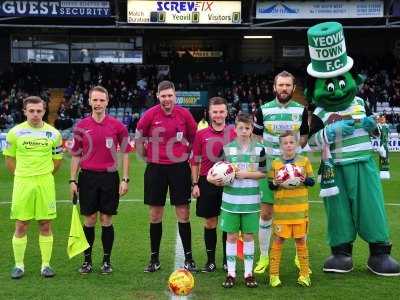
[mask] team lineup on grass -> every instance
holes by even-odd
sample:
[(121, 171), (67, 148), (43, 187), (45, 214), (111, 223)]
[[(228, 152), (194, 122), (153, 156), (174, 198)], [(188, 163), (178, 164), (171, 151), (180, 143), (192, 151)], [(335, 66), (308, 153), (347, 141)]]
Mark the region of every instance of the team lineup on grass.
[[(223, 268), (227, 274), (221, 281), (223, 289), (231, 289), (241, 280), (247, 288), (259, 287), (255, 274), (267, 274), (269, 287), (283, 286), (280, 275), (280, 265), (284, 241), (294, 239), (296, 253), (293, 260), (298, 269), (297, 285), (310, 288), (312, 272), (309, 262), (308, 236), (309, 222), (309, 188), (320, 182), (320, 196), (323, 200), (327, 219), (327, 238), (331, 253), (322, 266), (323, 272), (346, 273), (353, 271), (352, 248), (358, 234), (369, 246), (368, 270), (379, 276), (400, 276), (400, 265), (391, 255), (391, 246), (381, 180), (390, 178), (387, 142), (388, 131), (384, 121), (373, 116), (362, 99), (355, 95), (363, 79), (357, 74), (352, 59), (347, 55), (342, 25), (333, 21), (312, 26), (307, 32), (311, 61), (307, 69), (306, 107), (291, 98), (296, 87), (293, 75), (285, 71), (275, 75), (274, 84), (275, 99), (262, 105), (255, 116), (240, 111), (233, 126), (227, 125), (227, 101), (219, 97), (210, 98), (208, 106), (210, 125), (200, 131), (189, 110), (176, 105), (175, 85), (169, 81), (159, 82), (157, 96), (160, 103), (146, 111), (139, 121), (135, 135), (135, 151), (147, 162), (144, 177), (144, 202), (149, 208), (150, 261), (143, 271), (151, 274), (161, 269), (160, 252), (164, 211), (168, 193), (175, 212), (184, 253), (184, 267), (170, 275), (169, 290), (178, 295), (188, 295), (194, 286), (193, 272), (212, 273), (216, 271), (217, 230), (222, 229)], [(108, 91), (99, 85), (88, 92), (92, 114), (78, 123), (73, 130), (69, 187), (75, 205), (79, 197), (79, 210), (84, 219), (82, 226), (76, 204), (73, 210), (67, 253), (72, 257), (83, 252), (83, 262), (78, 271), (83, 276), (93, 272), (92, 252), (97, 223), (101, 224), (101, 243), (104, 251), (100, 273), (106, 275), (113, 273), (111, 257), (114, 240), (113, 216), (117, 214), (120, 197), (129, 192), (129, 154), (132, 150), (127, 130), (121, 122), (107, 115)], [(50, 263), (53, 245), (52, 221), (57, 217), (54, 175), (60, 166), (63, 155), (61, 134), (42, 120), (47, 106), (40, 97), (30, 96), (25, 99), (23, 108), (27, 121), (12, 128), (6, 136), (7, 145), (3, 152), (7, 168), (14, 177), (10, 219), (15, 219), (15, 230), (12, 241), (15, 264), (10, 278), (21, 279), (25, 274), (24, 260), (30, 220), (38, 220), (39, 244), (42, 261), (40, 273), (45, 279), (56, 275)], [(196, 265), (192, 251), (192, 234), (189, 203), (196, 197), (196, 215), (204, 220), (204, 240), (207, 262), (201, 269)], [(304, 150), (307, 145), (322, 156), (316, 175)], [(380, 138), (379, 171), (374, 161), (371, 137)], [(243, 259), (244, 275), (237, 275), (237, 256)], [(118, 174), (117, 147), (122, 157), (122, 174)], [(255, 263), (255, 241), (258, 241), (260, 255)]]

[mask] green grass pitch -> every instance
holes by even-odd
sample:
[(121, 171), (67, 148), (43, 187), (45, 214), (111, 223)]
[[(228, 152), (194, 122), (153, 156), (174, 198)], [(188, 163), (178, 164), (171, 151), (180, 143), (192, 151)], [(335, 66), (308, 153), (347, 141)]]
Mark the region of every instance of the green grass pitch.
[[(62, 167), (56, 176), (58, 207), (58, 217), (54, 223), (54, 248), (51, 262), (57, 273), (56, 277), (49, 279), (42, 279), (39, 275), (41, 259), (38, 245), (37, 224), (33, 221), (29, 231), (25, 262), (26, 273), (24, 278), (17, 281), (11, 280), (9, 272), (13, 266), (13, 258), (11, 240), (14, 224), (9, 218), (10, 202), (12, 191), (12, 179), (2, 163), (0, 167), (0, 283), (0, 299), (168, 299), (170, 295), (167, 289), (167, 278), (174, 268), (176, 231), (176, 224), (173, 208), (167, 204), (163, 227), (164, 231), (161, 247), (161, 270), (151, 275), (142, 272), (149, 259), (148, 218), (148, 208), (142, 204), (144, 163), (131, 154), (130, 187), (129, 194), (122, 198), (119, 209), (119, 213), (114, 220), (116, 236), (112, 257), (114, 272), (111, 276), (103, 276), (98, 273), (102, 257), (100, 232), (97, 228), (94, 252), (94, 262), (95, 272), (87, 276), (81, 276), (76, 272), (82, 261), (81, 256), (68, 260), (66, 250), (71, 214), (71, 204), (60, 200), (69, 200), (69, 166), (70, 158), (66, 154)], [(219, 268), (215, 274), (195, 274), (195, 287), (190, 299), (317, 299), (342, 299), (346, 298), (383, 299), (399, 299), (400, 278), (384, 278), (373, 275), (366, 270), (366, 262), (368, 258), (368, 245), (358, 238), (354, 246), (354, 271), (345, 275), (324, 274), (321, 269), (324, 260), (330, 252), (326, 242), (326, 231), (324, 207), (318, 198), (318, 186), (311, 189), (311, 204), (310, 213), (311, 223), (308, 237), (312, 272), (312, 288), (304, 288), (296, 286), (297, 272), (293, 264), (294, 252), (294, 243), (290, 241), (285, 244), (281, 267), (282, 288), (273, 289), (266, 285), (266, 276), (258, 276), (259, 285), (258, 289), (247, 289), (242, 281), (243, 263), (238, 261), (238, 285), (228, 291), (220, 287), (225, 275), (221, 268), (222, 260), (220, 237), (218, 243), (217, 264)], [(392, 255), (400, 260), (400, 202), (399, 196), (400, 178), (399, 174), (400, 154), (391, 154), (391, 171), (392, 179), (383, 183), (393, 246)], [(203, 239), (202, 219), (196, 217), (192, 206), (192, 224), (194, 257), (199, 267), (206, 261)], [(315, 165), (319, 161), (314, 158)]]

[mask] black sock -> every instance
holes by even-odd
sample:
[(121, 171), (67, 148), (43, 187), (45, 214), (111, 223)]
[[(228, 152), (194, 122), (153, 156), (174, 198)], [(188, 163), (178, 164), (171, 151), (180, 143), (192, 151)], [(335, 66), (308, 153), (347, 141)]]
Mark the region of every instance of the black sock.
[(226, 244), (227, 236), (227, 232), (223, 231), (222, 238), (223, 250), (222, 248), (223, 252), (223, 263), (225, 264), (227, 260), (226, 255)]
[(90, 263), (92, 263), (92, 256), (91, 258), (92, 252), (92, 248), (94, 243), (95, 237), (95, 228), (93, 227), (87, 227), (85, 224), (83, 227), (83, 230), (85, 234), (86, 239), (90, 247), (84, 251), (84, 261)]
[(151, 251), (151, 260), (154, 261), (159, 261), (159, 252), (162, 234), (162, 222), (158, 223), (150, 223), (150, 231)]
[(102, 240), (104, 256), (103, 258), (103, 262), (107, 262), (110, 263), (110, 258), (114, 240), (114, 229), (113, 225), (109, 225), (111, 226), (102, 226)]
[(217, 239), (217, 233), (216, 228), (209, 229), (205, 228), (204, 229), (204, 239), (206, 248), (208, 263), (215, 263), (215, 254)]
[(192, 258), (191, 236), (191, 227), (190, 222), (186, 223), (184, 223), (178, 222), (179, 233), (181, 238), (182, 243), (184, 250), (185, 256), (185, 260), (191, 260)]

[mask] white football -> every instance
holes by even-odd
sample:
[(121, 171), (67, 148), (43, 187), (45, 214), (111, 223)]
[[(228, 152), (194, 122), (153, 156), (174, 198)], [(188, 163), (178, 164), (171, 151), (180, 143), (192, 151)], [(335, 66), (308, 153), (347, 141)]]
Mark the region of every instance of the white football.
[(233, 165), (231, 163), (223, 161), (222, 161), (215, 163), (211, 169), (210, 170), (210, 174), (216, 179), (222, 179), (224, 185), (231, 184), (233, 181), (235, 177), (235, 169)]
[(278, 172), (276, 178), (277, 180), (282, 181), (283, 181), (281, 185), (283, 187), (288, 189), (293, 188), (294, 188), (300, 185), (304, 176), (302, 172), (301, 168), (289, 163), (290, 164), (285, 164)]

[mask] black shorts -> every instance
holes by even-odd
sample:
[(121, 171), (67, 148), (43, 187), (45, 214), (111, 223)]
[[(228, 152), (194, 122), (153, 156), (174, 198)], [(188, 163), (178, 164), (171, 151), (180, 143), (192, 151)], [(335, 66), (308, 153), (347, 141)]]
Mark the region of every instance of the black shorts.
[(222, 199), (223, 187), (218, 187), (212, 184), (207, 181), (206, 176), (200, 176), (199, 179), (198, 184), (200, 191), (200, 196), (197, 200), (196, 205), (196, 214), (198, 217), (209, 218), (219, 216), (220, 214)]
[(119, 203), (119, 177), (118, 172), (98, 172), (86, 170), (81, 170), (78, 177), (79, 198), (81, 214), (86, 216), (98, 212), (109, 215), (116, 215)]
[(173, 205), (178, 205), (189, 204), (191, 201), (191, 171), (188, 162), (180, 162), (182, 163), (168, 164), (162, 164), (148, 163), (144, 175), (144, 203), (153, 206), (164, 206), (166, 201), (167, 192), (169, 188), (170, 202)]

